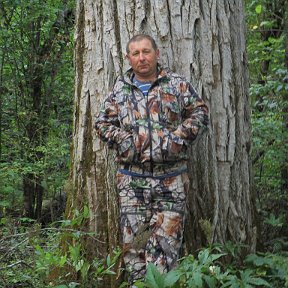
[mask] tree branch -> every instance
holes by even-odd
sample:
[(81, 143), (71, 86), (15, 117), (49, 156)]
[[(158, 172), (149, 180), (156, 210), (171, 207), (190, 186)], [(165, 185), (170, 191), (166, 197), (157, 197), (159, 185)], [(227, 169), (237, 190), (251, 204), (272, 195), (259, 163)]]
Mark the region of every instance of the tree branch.
[(13, 268), (13, 267), (21, 264), (26, 266), (30, 268), (33, 268), (31, 265), (21, 260), (20, 260), (16, 262), (6, 266), (7, 267), (0, 267), (0, 271), (8, 269)]

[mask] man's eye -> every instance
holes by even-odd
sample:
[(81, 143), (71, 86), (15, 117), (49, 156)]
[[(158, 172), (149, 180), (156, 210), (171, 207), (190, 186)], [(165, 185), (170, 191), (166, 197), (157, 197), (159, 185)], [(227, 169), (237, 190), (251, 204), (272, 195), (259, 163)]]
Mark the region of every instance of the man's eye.
[(131, 54), (133, 55), (131, 56), (138, 56), (139, 54), (139, 52), (135, 52)]

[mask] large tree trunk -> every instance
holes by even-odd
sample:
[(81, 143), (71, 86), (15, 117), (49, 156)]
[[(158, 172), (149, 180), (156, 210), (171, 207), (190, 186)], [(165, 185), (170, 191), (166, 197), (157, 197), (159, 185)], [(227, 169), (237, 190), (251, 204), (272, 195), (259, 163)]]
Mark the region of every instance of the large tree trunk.
[(162, 55), (161, 62), (191, 80), (200, 94), (210, 107), (210, 128), (192, 148), (190, 165), (191, 187), (189, 202), (189, 214), (186, 230), (186, 251), (191, 252), (209, 242), (224, 242), (229, 240), (248, 244), (254, 251), (256, 240), (256, 229), (254, 223), (254, 214), (253, 198), (251, 194), (251, 178), (249, 152), (251, 139), (250, 110), (248, 95), (248, 77), (244, 33), (244, 14), (242, 1), (215, 1), (211, 0), (169, 1), (111, 1), (78, 0), (77, 5), (77, 20), (75, 37), (76, 43), (75, 59), (76, 65), (76, 82), (73, 149), (71, 178), (74, 189), (71, 194), (67, 212), (72, 216), (74, 208), (82, 208), (85, 202), (89, 204), (90, 212), (89, 230), (96, 232), (103, 245), (95, 244), (94, 250), (97, 256), (102, 256), (118, 243), (118, 216), (117, 197), (114, 178), (115, 166), (113, 159), (107, 149), (98, 139), (93, 128), (95, 116), (99, 110), (99, 104), (113, 83), (115, 76), (128, 68), (124, 59), (126, 43), (130, 37), (139, 32), (148, 33), (156, 39)]

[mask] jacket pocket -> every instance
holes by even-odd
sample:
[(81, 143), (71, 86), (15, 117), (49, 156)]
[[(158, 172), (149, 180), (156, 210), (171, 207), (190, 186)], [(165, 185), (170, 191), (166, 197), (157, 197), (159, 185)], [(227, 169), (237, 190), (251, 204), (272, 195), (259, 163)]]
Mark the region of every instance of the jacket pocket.
[(173, 133), (166, 129), (164, 129), (164, 135), (162, 143), (162, 150), (163, 160), (166, 161), (177, 161), (182, 160), (187, 158), (186, 151), (187, 153), (187, 146), (184, 140), (177, 136), (173, 134)]
[(136, 153), (136, 150), (134, 142), (132, 135), (131, 137), (127, 138), (121, 142), (118, 146), (117, 153), (116, 161), (122, 163), (131, 163), (134, 161)]

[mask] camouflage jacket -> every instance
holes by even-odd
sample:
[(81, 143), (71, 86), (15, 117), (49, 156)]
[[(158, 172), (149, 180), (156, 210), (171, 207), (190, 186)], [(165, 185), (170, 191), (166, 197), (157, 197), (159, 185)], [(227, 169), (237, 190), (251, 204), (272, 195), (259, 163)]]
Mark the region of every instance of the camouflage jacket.
[(96, 130), (101, 139), (107, 142), (110, 148), (115, 148), (117, 152), (117, 156), (116, 161), (123, 164), (128, 163), (134, 165), (138, 165), (147, 161), (157, 164), (172, 163), (187, 159), (187, 148), (196, 138), (200, 128), (207, 125), (208, 121), (208, 109), (203, 100), (199, 98), (192, 85), (179, 75), (159, 67), (158, 79), (152, 84), (147, 96), (144, 96), (140, 89), (135, 86), (131, 80), (133, 75), (132, 69), (128, 70), (124, 76), (119, 77), (116, 81), (112, 90), (104, 102), (102, 109), (96, 119)]

